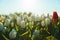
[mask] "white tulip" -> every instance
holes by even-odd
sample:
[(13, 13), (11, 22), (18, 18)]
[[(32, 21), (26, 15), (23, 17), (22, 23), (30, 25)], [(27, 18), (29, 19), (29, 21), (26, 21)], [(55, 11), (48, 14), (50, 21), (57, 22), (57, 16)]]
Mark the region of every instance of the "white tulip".
[(43, 15), (45, 14), (41, 15), (40, 19), (43, 20), (45, 19), (45, 15)]
[(20, 16), (18, 17), (17, 18), (17, 25), (21, 26), (20, 25), (21, 21), (22, 20)]
[(35, 17), (35, 21), (40, 21), (40, 19), (38, 15), (36, 16)]
[(12, 39), (16, 38), (16, 34), (17, 34), (16, 30), (12, 29), (12, 30), (9, 34), (10, 39)]
[(39, 30), (35, 29), (35, 31), (33, 33), (33, 37), (39, 36)]
[(14, 27), (14, 23), (12, 21), (11, 26), (12, 27)]
[(3, 29), (3, 25), (0, 21), (0, 31), (4, 30)]
[(35, 15), (32, 15), (31, 19), (32, 17), (32, 21), (35, 21)]
[(25, 28), (25, 21), (23, 19), (21, 22), (21, 28)]
[(50, 24), (50, 19), (48, 18), (46, 18), (45, 21), (46, 26)]
[(6, 32), (7, 28), (5, 26), (3, 29), (4, 34)]
[(28, 17), (28, 21), (32, 21), (32, 18), (30, 17)]
[(10, 20), (9, 19), (5, 19), (4, 25), (7, 26), (10, 24)]
[(25, 15), (24, 14), (23, 18), (27, 18), (29, 16)]
[(41, 21), (41, 26), (43, 26), (44, 28), (45, 24), (45, 21), (43, 21), (45, 20)]

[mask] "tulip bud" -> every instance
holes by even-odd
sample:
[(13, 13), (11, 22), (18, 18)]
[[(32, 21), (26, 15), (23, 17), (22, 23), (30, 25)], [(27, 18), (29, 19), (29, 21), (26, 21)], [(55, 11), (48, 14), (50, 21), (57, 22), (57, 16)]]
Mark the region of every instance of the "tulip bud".
[(58, 21), (58, 16), (57, 12), (53, 12), (52, 22), (54, 26)]
[(5, 26), (3, 29), (4, 34), (6, 32), (7, 28)]
[(14, 23), (12, 21), (11, 23), (11, 27), (14, 27)]
[(44, 27), (45, 25), (45, 21), (43, 21), (45, 20), (41, 21), (41, 26)]
[(0, 21), (0, 31), (4, 30), (3, 29), (3, 25)]
[(44, 14), (42, 15), (41, 16), (40, 20), (44, 20), (45, 19), (45, 15)]
[(50, 19), (48, 18), (46, 18), (45, 21), (46, 26), (50, 24)]
[(4, 26), (8, 26), (10, 24), (10, 20), (8, 19), (6, 19), (4, 23)]
[(38, 36), (39, 36), (39, 30), (34, 29), (36, 30), (33, 32), (33, 36), (34, 38)]
[(28, 21), (32, 21), (32, 18), (30, 17), (28, 17)]
[(21, 16), (18, 16), (16, 20), (17, 20), (17, 25), (19, 25), (19, 27), (22, 20)]
[(12, 39), (16, 38), (16, 34), (17, 34), (16, 30), (12, 29), (12, 30), (9, 34), (10, 39)]
[(25, 21), (23, 19), (21, 22), (21, 28), (25, 28)]

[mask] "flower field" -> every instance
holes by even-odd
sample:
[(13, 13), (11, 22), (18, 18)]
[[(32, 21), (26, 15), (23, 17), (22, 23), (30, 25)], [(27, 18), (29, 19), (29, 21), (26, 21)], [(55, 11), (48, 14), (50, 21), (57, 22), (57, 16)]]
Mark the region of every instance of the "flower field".
[(0, 40), (60, 40), (60, 18), (57, 13), (58, 12), (53, 12), (53, 15), (52, 16), (48, 14), (47, 15), (46, 17), (44, 14), (40, 16), (38, 15), (34, 16), (36, 15), (34, 15), (30, 12), (31, 13), (26, 14), (28, 13), (22, 13), (24, 14), (18, 13), (6, 15), (0, 15)]

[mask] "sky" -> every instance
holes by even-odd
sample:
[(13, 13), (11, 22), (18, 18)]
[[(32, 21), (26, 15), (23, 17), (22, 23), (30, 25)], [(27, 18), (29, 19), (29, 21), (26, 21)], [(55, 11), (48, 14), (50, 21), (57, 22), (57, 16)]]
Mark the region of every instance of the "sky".
[(8, 14), (16, 12), (23, 12), (21, 13), (26, 12), (31, 12), (35, 14), (39, 14), (40, 15), (44, 13), (45, 14), (50, 13), (48, 14), (53, 14), (53, 11), (57, 11), (58, 15), (60, 15), (60, 0), (0, 0), (0, 14)]

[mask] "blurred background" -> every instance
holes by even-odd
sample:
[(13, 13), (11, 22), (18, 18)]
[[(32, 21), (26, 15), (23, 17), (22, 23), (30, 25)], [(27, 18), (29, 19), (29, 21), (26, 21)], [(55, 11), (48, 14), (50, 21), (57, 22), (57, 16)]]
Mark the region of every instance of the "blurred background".
[(32, 12), (34, 14), (39, 14), (40, 15), (44, 13), (45, 14), (49, 13), (51, 16), (53, 11), (57, 11), (60, 16), (59, 12), (60, 14), (60, 7), (59, 3), (60, 5), (60, 0), (0, 0), (0, 14), (8, 14), (16, 12), (22, 13), (25, 12), (29, 13), (27, 12)]

